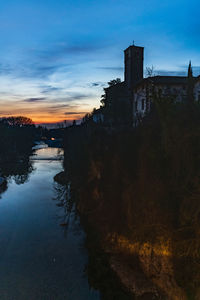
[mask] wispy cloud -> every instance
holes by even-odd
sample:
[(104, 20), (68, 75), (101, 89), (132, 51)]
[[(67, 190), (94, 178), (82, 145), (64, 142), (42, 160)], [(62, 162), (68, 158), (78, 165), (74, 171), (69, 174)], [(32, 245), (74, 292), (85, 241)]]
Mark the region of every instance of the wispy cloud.
[[(180, 70), (174, 70), (176, 71), (170, 70), (163, 70), (161, 69), (155, 70), (155, 74), (157, 75), (164, 76), (187, 76), (187, 73), (188, 65), (182, 65), (181, 67), (180, 65)], [(200, 73), (200, 66), (192, 66), (194, 76), (198, 76)]]
[(93, 82), (88, 86), (95, 87), (102, 87), (106, 86), (106, 83), (104, 82)]
[(156, 70), (155, 73), (155, 75), (162, 76), (186, 76), (187, 73), (184, 71), (172, 71), (168, 70), (170, 71), (166, 70)]
[(55, 73), (56, 72), (57, 72), (62, 65), (60, 64), (50, 65), (46, 65), (41, 63), (37, 65), (27, 66), (27, 73), (30, 77), (34, 77), (43, 78)]
[(114, 67), (116, 66), (111, 67), (113, 66), (106, 66), (102, 67), (97, 67), (95, 68), (104, 70), (113, 71), (123, 71), (124, 69), (124, 67), (119, 67), (121, 66), (117, 67), (119, 66)]
[(80, 115), (88, 113), (86, 112), (82, 112), (68, 111), (70, 112), (66, 112), (63, 114), (68, 115)]
[(64, 89), (61, 87), (56, 87), (49, 85), (45, 85), (47, 86), (41, 86), (41, 93), (44, 94), (48, 94), (61, 91)]
[(9, 64), (1, 63), (0, 64), (0, 75), (8, 75), (12, 73), (12, 69), (10, 65)]
[(48, 108), (53, 109), (69, 108), (74, 108), (78, 106), (78, 105), (63, 104), (56, 104), (58, 105), (53, 105), (48, 107)]
[(78, 108), (78, 105), (62, 104), (58, 104), (54, 105), (49, 105), (43, 109), (49, 113), (61, 113), (65, 114), (65, 110), (68, 109), (74, 109)]
[(36, 102), (46, 100), (46, 98), (44, 97), (40, 97), (36, 98), (29, 98), (22, 100), (25, 102)]
[(26, 61), (20, 62), (22, 61), (16, 61), (15, 63), (11, 62), (7, 63), (8, 64), (0, 63), (0, 75), (6, 76), (10, 76), (14, 78), (19, 78), (27, 80), (28, 79), (33, 79), (35, 80), (36, 78), (41, 79), (47, 78), (48, 76), (57, 72), (62, 65), (60, 64), (51, 65), (40, 62), (35, 61), (33, 64), (32, 61), (35, 58), (30, 58), (31, 63)]
[(70, 91), (66, 97), (66, 101), (74, 101), (79, 100), (86, 99), (91, 97), (91, 94), (81, 93), (71, 92)]
[(101, 44), (96, 41), (92, 43), (90, 42), (85, 42), (78, 45), (76, 44), (65, 43), (65, 42), (58, 43), (51, 47), (45, 49), (39, 50), (33, 50), (35, 54), (36, 54), (38, 58), (47, 61), (57, 61), (61, 59), (66, 56), (80, 56), (81, 54), (85, 54), (92, 53), (92, 54), (97, 51), (100, 50), (105, 47), (105, 44)]

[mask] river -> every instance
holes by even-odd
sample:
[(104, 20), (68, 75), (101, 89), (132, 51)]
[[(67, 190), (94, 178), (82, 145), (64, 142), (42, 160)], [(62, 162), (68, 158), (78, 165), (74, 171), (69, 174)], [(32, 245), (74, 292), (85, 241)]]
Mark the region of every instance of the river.
[(84, 245), (84, 233), (79, 223), (79, 220), (72, 215), (71, 221), (67, 227), (60, 226), (65, 218), (65, 208), (58, 206), (59, 189), (58, 185), (54, 182), (53, 177), (62, 170), (62, 162), (57, 159), (58, 155), (58, 148), (37, 149), (31, 160), (32, 170), (26, 179), (20, 181), (16, 178), (10, 177), (7, 190), (1, 195), (0, 204), (0, 300), (95, 300), (100, 299), (99, 292), (91, 289), (88, 283), (88, 279), (84, 272), (85, 266), (88, 260), (88, 255)]

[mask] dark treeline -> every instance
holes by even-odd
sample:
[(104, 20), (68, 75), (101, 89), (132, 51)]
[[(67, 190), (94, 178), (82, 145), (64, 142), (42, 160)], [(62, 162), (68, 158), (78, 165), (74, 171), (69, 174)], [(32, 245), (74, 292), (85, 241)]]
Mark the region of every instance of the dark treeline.
[(24, 117), (18, 116), (20, 117), (15, 117), (1, 118), (0, 121), (0, 178), (4, 180), (0, 187), (0, 194), (6, 190), (8, 185), (9, 177), (13, 176), (13, 178), (17, 184), (22, 184), (28, 180), (29, 174), (33, 171), (33, 167), (31, 162), (29, 158), (32, 153), (32, 148), (34, 144), (34, 140), (38, 135), (40, 133), (33, 123), (31, 119)]
[(29, 157), (32, 152), (32, 147), (34, 143), (35, 133), (36, 128), (31, 119), (24, 117), (9, 117), (7, 118), (1, 118), (0, 121), (0, 177), (3, 182), (0, 187), (0, 194), (7, 189), (7, 179), (11, 176), (13, 176), (16, 183), (19, 184), (23, 183), (27, 180), (29, 175), (33, 169), (32, 165), (29, 159)]
[(124, 256), (129, 257), (129, 267), (137, 259), (143, 271), (160, 290), (166, 294), (167, 299), (200, 299), (200, 273), (199, 269), (200, 255), (200, 242), (199, 238), (200, 226), (200, 103), (176, 103), (169, 98), (154, 97), (152, 111), (151, 111), (136, 128), (123, 129), (115, 131), (95, 124), (76, 126), (67, 129), (65, 159), (65, 168), (68, 176), (72, 182), (73, 197), (82, 216), (95, 231), (101, 241), (110, 252)]
[(12, 160), (15, 160), (15, 158), (26, 153), (30, 154), (31, 148), (32, 148), (35, 135), (35, 126), (29, 118), (23, 117), (11, 117), (7, 118), (2, 118), (0, 121), (0, 160), (4, 162)]
[[(40, 126), (36, 127), (30, 118), (22, 116), (17, 117), (9, 117), (0, 119), (0, 177), (6, 178), (10, 176), (14, 176), (16, 183), (24, 183), (28, 179), (28, 175), (32, 172), (33, 168), (29, 158), (33, 151), (32, 148), (34, 146), (34, 142), (43, 140), (44, 142), (52, 137), (61, 139), (63, 135), (64, 129), (48, 129)], [(4, 189), (5, 185), (0, 187), (0, 191)]]
[(17, 117), (0, 118), (0, 162), (14, 161), (17, 158), (26, 156), (32, 154), (32, 146), (34, 145), (34, 141), (47, 140), (53, 137), (62, 139), (64, 132), (64, 128), (58, 129), (48, 129), (44, 127), (40, 126), (36, 127), (32, 121), (32, 120), (26, 117), (21, 116)]

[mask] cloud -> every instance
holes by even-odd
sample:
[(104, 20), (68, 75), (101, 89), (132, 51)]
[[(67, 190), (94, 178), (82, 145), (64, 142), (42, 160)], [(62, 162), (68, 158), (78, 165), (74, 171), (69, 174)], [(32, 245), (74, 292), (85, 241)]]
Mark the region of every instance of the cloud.
[(104, 82), (94, 82), (89, 85), (92, 87), (102, 87), (106, 86), (106, 83)]
[(79, 115), (88, 113), (86, 112), (78, 112), (68, 111), (70, 112), (66, 112), (63, 114), (68, 115)]
[(107, 66), (103, 67), (96, 67), (97, 69), (101, 69), (111, 71), (120, 71), (120, 72), (124, 70), (124, 67), (110, 67)]
[(65, 56), (70, 55), (75, 55), (75, 56), (83, 54), (93, 53), (103, 48), (104, 48), (105, 45), (100, 44), (96, 43), (84, 43), (77, 45), (64, 43), (60, 43), (50, 48), (43, 50), (34, 50), (35, 55), (36, 54), (38, 58), (48, 60), (57, 60)]
[(59, 113), (59, 112), (64, 114), (66, 113), (62, 111), (65, 109), (67, 110), (68, 108), (69, 110), (72, 109), (70, 110), (76, 109), (80, 106), (79, 105), (63, 104), (54, 104), (56, 105), (52, 105), (45, 107), (45, 111), (49, 113)]
[[(155, 70), (155, 74), (157, 75), (164, 76), (187, 76), (187, 73), (188, 65), (184, 65), (180, 67), (182, 69), (180, 70), (175, 71), (167, 70)], [(192, 66), (193, 71), (193, 75), (196, 76), (200, 74), (200, 66)]]
[(40, 79), (44, 79), (57, 72), (62, 66), (63, 68), (63, 64), (49, 64), (49, 62), (38, 61), (37, 59), (32, 58), (33, 62), (35, 59), (35, 62), (30, 64), (25, 62), (24, 63), (23, 68), (20, 68), (16, 71), (20, 77), (31, 78), (36, 79), (36, 78)]
[(46, 100), (48, 98), (43, 97), (40, 97), (36, 98), (29, 98), (22, 100), (25, 102), (34, 102)]
[(186, 71), (174, 71), (160, 70), (156, 70), (155, 73), (155, 75), (162, 76), (185, 76), (187, 75)]
[(48, 86), (41, 86), (42, 90), (41, 92), (42, 94), (46, 94), (56, 92), (63, 90), (63, 88), (59, 87), (54, 87), (50, 85), (46, 85)]
[(72, 101), (81, 100), (86, 98), (90, 98), (91, 96), (91, 94), (85, 94), (73, 92), (69, 93), (68, 94), (65, 99), (67, 100), (65, 101)]
[(36, 79), (36, 78), (43, 79), (56, 72), (62, 67), (63, 67), (63, 64), (50, 64), (42, 61), (34, 60), (36, 59), (31, 57), (30, 59), (22, 61), (16, 61), (15, 63), (11, 62), (7, 63), (8, 64), (0, 63), (0, 75), (9, 76), (11, 76), (15, 78)]
[(8, 64), (0, 63), (0, 75), (8, 75), (12, 73), (12, 69), (10, 65)]
[(47, 65), (43, 64), (45, 65), (40, 64), (42, 65), (37, 65), (33, 66), (32, 70), (33, 71), (29, 73), (32, 74), (39, 76), (46, 76), (51, 74), (55, 72), (62, 66), (61, 64), (51, 65)]
[(48, 108), (53, 109), (68, 108), (73, 108), (78, 107), (76, 105), (64, 104), (56, 104), (58, 105), (53, 105), (48, 107)]
[(77, 106), (72, 105), (72, 106), (68, 104), (56, 104), (58, 105), (54, 105), (46, 107), (46, 109), (47, 111), (52, 113), (57, 112), (63, 109), (73, 109), (77, 107)]
[(76, 66), (84, 61), (85, 62), (97, 59), (96, 52), (106, 47), (106, 45), (102, 43), (96, 42), (90, 42), (86, 43), (83, 42), (76, 45), (72, 43), (71, 44), (64, 42), (54, 44), (52, 47), (46, 47), (46, 49), (29, 49), (29, 55), (31, 58), (32, 64), (27, 63), (29, 75), (30, 76), (44, 77), (52, 74), (58, 71), (59, 69), (64, 68), (70, 70)]

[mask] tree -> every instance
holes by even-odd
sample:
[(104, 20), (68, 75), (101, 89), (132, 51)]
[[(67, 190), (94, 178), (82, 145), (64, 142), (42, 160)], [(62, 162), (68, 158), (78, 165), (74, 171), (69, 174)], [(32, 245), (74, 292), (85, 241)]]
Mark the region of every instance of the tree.
[(119, 78), (115, 78), (117, 79), (110, 80), (108, 83), (109, 87), (113, 86), (117, 84), (121, 83), (121, 79)]
[(33, 121), (29, 118), (21, 116), (16, 116), (18, 117), (12, 117), (2, 118), (1, 120), (1, 124), (12, 127), (21, 127), (32, 126), (34, 125)]
[(155, 76), (154, 68), (153, 64), (151, 67), (146, 67), (146, 77), (151, 77)]
[[(116, 85), (120, 83), (121, 83), (121, 79), (120, 78), (116, 78), (116, 79), (111, 80), (108, 82), (108, 86), (111, 87)], [(104, 88), (104, 93), (105, 94), (101, 95), (101, 99), (100, 101), (103, 107), (104, 106), (106, 105), (106, 88)]]
[(191, 61), (189, 63), (188, 70), (187, 85), (187, 97), (188, 103), (193, 103), (194, 99), (194, 85), (193, 72), (192, 68)]

